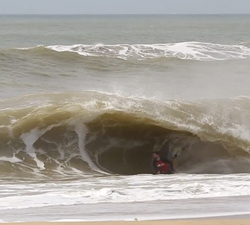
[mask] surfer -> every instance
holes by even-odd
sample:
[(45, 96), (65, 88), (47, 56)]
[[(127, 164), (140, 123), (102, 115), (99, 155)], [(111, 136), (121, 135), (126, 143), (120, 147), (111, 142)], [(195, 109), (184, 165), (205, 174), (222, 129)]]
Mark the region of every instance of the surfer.
[(168, 163), (161, 159), (160, 155), (158, 151), (154, 151), (152, 155), (153, 157), (153, 162), (152, 162), (155, 174), (172, 174), (173, 172), (172, 168), (171, 167)]

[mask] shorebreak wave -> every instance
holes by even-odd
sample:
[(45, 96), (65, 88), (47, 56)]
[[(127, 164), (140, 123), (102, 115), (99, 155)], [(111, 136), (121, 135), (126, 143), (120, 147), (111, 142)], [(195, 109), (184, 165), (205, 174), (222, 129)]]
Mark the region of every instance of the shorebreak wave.
[[(249, 172), (250, 154), (250, 126), (249, 117), (250, 99), (245, 97), (235, 99), (213, 100), (206, 100), (197, 102), (163, 101), (134, 98), (126, 98), (119, 96), (94, 92), (85, 92), (83, 93), (70, 93), (35, 95), (28, 96), (17, 99), (1, 101), (0, 119), (1, 123), (0, 132), (1, 145), (0, 150), (0, 170), (2, 174), (6, 173), (21, 174), (37, 174), (48, 176), (52, 174), (70, 174), (79, 173), (90, 174), (94, 172), (124, 174), (151, 173), (151, 152), (159, 149), (164, 142), (170, 150), (178, 155), (177, 162), (179, 171), (187, 173), (224, 173)], [(164, 149), (160, 152), (165, 155)]]

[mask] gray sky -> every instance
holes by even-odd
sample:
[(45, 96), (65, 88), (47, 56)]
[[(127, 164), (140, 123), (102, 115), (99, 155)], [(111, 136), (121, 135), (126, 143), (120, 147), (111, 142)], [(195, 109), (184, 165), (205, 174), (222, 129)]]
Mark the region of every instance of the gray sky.
[(250, 14), (250, 0), (0, 0), (0, 14), (170, 14), (174, 13), (181, 14), (238, 14), (244, 13)]

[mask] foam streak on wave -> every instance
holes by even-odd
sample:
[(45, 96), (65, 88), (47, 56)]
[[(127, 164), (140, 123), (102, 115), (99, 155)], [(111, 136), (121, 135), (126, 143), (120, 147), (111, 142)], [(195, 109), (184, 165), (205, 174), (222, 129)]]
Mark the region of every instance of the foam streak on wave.
[(75, 130), (78, 136), (78, 145), (81, 156), (84, 161), (88, 163), (89, 167), (94, 171), (101, 173), (105, 173), (105, 172), (100, 170), (91, 159), (88, 154), (88, 151), (85, 146), (85, 141), (86, 133), (88, 132), (86, 127), (83, 122), (84, 121), (75, 121)]

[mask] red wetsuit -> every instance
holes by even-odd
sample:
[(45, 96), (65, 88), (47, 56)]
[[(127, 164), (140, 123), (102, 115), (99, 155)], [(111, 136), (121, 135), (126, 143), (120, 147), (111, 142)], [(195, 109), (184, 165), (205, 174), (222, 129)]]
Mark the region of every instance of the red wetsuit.
[(168, 164), (161, 160), (157, 161), (156, 160), (156, 165), (158, 169), (158, 171), (162, 174), (168, 174), (172, 173), (172, 171), (169, 165), (170, 164)]

